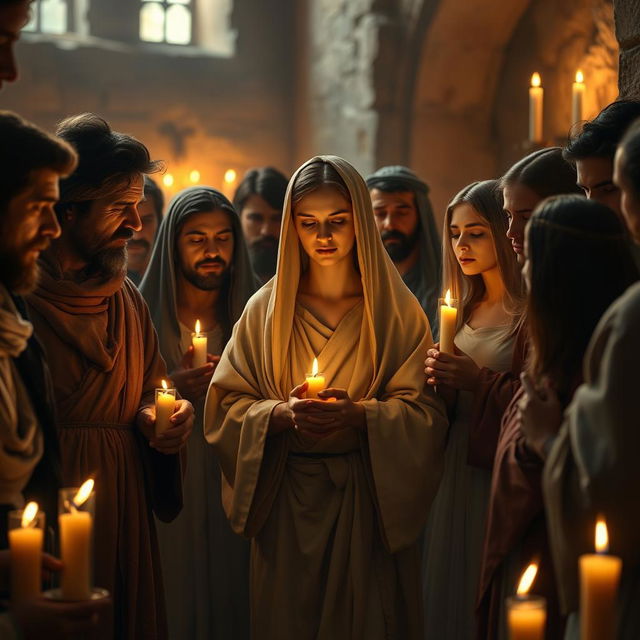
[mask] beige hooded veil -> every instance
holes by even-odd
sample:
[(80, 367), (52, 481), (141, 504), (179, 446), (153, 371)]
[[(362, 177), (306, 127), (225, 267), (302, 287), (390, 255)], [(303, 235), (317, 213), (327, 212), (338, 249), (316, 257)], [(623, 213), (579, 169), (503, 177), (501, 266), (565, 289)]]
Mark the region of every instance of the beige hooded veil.
[[(226, 482), (224, 502), (233, 529), (252, 539), (252, 627), (255, 638), (396, 638), (411, 639), (422, 637), (417, 542), (439, 481), (447, 425), (443, 406), (432, 391), (424, 389), (423, 360), (432, 340), (428, 322), (417, 300), (406, 287), (384, 248), (374, 222), (369, 194), (363, 179), (348, 162), (330, 155), (311, 159), (291, 178), (285, 202), (276, 277), (251, 298), (221, 358), (206, 400), (205, 434), (219, 457)], [(329, 163), (340, 173), (351, 195), (355, 225), (357, 253), (364, 300), (349, 311), (333, 331), (295, 301), (305, 261), (291, 215), (291, 191), (300, 170), (316, 160)], [(316, 356), (329, 386), (346, 389), (353, 401), (361, 401), (366, 410), (367, 434), (348, 428), (316, 442), (293, 430), (266, 437), (271, 412), (303, 378)]]

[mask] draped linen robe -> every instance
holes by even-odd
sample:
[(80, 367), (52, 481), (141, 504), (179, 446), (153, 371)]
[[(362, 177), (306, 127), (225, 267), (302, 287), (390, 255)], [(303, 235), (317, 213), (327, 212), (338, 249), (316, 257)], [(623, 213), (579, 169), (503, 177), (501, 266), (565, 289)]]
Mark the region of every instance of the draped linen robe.
[(168, 374), (158, 349), (157, 339), (145, 302), (133, 284), (122, 275), (105, 283), (91, 279), (78, 283), (65, 279), (51, 253), (43, 254), (40, 283), (34, 294), (28, 297), (33, 324), (46, 352), (53, 377), (59, 424), (63, 486), (78, 486), (89, 477), (95, 478), (96, 506), (94, 529), (94, 584), (109, 589), (114, 601), (113, 629), (103, 629), (104, 637), (153, 639), (167, 637), (161, 574), (152, 510), (165, 521), (174, 518), (181, 508), (181, 482), (180, 459), (178, 455), (164, 455), (152, 450), (135, 425), (135, 418), (140, 408), (154, 403), (154, 390)]
[[(205, 440), (203, 429), (204, 397), (195, 404), (196, 417), (193, 430), (187, 443), (187, 465), (183, 481), (184, 507), (179, 516), (170, 523), (158, 523), (158, 535), (166, 595), (169, 636), (171, 640), (228, 640), (242, 640), (249, 637), (249, 543), (231, 530), (221, 503), (221, 471), (213, 450)], [(139, 290), (148, 304), (157, 333), (161, 352), (171, 373), (179, 366), (183, 354), (191, 343), (191, 332), (180, 324), (177, 310), (176, 239), (181, 225), (194, 212), (213, 211), (223, 208), (230, 220), (234, 236), (234, 252), (231, 267), (231, 281), (224, 302), (231, 325), (239, 318), (249, 298), (256, 290), (256, 281), (252, 271), (239, 219), (230, 202), (219, 192), (211, 188), (199, 186), (183, 190), (173, 199), (159, 229), (153, 255)], [(208, 336), (208, 352), (220, 356), (226, 341), (223, 325), (219, 324)]]
[[(353, 205), (358, 261), (363, 287), (363, 301), (352, 308), (332, 330), (296, 301), (303, 259), (291, 215), (290, 191), (297, 174), (292, 179), (285, 204), (277, 276), (252, 297), (235, 329), (212, 380), (206, 403), (205, 434), (219, 456), (224, 476), (224, 504), (233, 529), (252, 539), (251, 576), (252, 635), (257, 639), (394, 638), (412, 640), (422, 637), (419, 553), (417, 543), (441, 475), (446, 422), (444, 406), (431, 390), (424, 389), (423, 360), (432, 340), (428, 322), (415, 297), (407, 289), (385, 251), (375, 226), (367, 187), (352, 166), (338, 157), (321, 157), (339, 171), (349, 189)], [(301, 382), (316, 356), (329, 386), (342, 387), (366, 408), (366, 432), (349, 427), (316, 442), (293, 429), (275, 436), (267, 435), (272, 408), (287, 399), (292, 388)]]
[(585, 357), (584, 373), (585, 383), (579, 387), (565, 414), (565, 419), (545, 466), (543, 478), (543, 485), (553, 559), (558, 575), (558, 585), (562, 608), (565, 613), (576, 612), (579, 605), (578, 559), (581, 554), (593, 552), (596, 514), (604, 514), (609, 530), (610, 552), (623, 558), (623, 571), (618, 600), (619, 620), (616, 640), (631, 640), (640, 637), (640, 528), (640, 465), (637, 460), (640, 449), (640, 430), (638, 426), (638, 361), (640, 351), (640, 284), (635, 284), (608, 309), (595, 330)]

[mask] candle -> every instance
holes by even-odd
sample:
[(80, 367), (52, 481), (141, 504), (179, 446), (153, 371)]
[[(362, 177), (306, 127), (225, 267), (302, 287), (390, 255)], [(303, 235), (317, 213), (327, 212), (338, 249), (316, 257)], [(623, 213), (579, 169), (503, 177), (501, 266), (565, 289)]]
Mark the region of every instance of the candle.
[(68, 488), (60, 490), (60, 509), (59, 518), (61, 558), (64, 566), (61, 576), (61, 583), (62, 599), (67, 600), (88, 600), (91, 596), (91, 544), (93, 524), (93, 497), (94, 479), (89, 479), (79, 489), (73, 488)]
[(579, 558), (581, 588), (580, 593), (580, 616), (581, 640), (597, 640), (615, 637), (616, 598), (622, 565), (622, 561), (619, 557), (608, 555), (608, 532), (604, 519), (600, 518), (596, 524), (596, 533), (595, 538), (596, 554), (584, 554)]
[(9, 513), (9, 532), (8, 532), (10, 552), (11, 580), (11, 601), (14, 605), (39, 597), (41, 590), (42, 553), (45, 514), (39, 511), (37, 503), (31, 501), (24, 510), (13, 511)]
[(575, 77), (575, 81), (572, 86), (572, 123), (583, 121), (583, 101), (585, 90), (584, 77), (582, 71), (578, 70)]
[(206, 335), (202, 335), (200, 321), (197, 319), (195, 326), (195, 333), (192, 334), (192, 342), (194, 350), (193, 359), (193, 368), (203, 367), (207, 362), (207, 339)]
[(509, 640), (544, 640), (544, 635), (546, 620), (546, 602), (544, 598), (527, 594), (537, 574), (538, 568), (537, 564), (531, 563), (523, 574), (517, 589), (517, 595), (506, 599), (507, 607), (507, 621), (509, 636)]
[(540, 74), (536, 72), (532, 76), (531, 81), (531, 85), (529, 89), (529, 140), (534, 143), (540, 143), (543, 139), (543, 97), (544, 91), (541, 85), (541, 79)]
[(324, 374), (318, 372), (318, 363), (317, 358), (314, 358), (312, 368), (312, 372), (306, 374), (306, 381), (308, 384), (308, 388), (306, 394), (306, 398), (318, 398), (318, 392), (324, 390), (326, 387)]
[(162, 379), (162, 388), (155, 389), (155, 396), (156, 418), (155, 429), (156, 437), (168, 429), (170, 425), (170, 419), (175, 410), (176, 396), (176, 388), (168, 388), (166, 381)]
[(440, 310), (440, 352), (454, 354), (454, 340), (457, 328), (457, 300), (451, 298), (450, 290), (447, 290), (445, 298), (439, 298)]

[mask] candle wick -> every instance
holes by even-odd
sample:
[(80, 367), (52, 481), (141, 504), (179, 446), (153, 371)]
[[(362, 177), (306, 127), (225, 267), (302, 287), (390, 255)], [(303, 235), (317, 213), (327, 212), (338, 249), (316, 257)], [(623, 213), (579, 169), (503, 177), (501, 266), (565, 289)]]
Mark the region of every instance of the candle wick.
[(64, 504), (68, 511), (73, 514), (77, 513), (78, 509), (76, 505), (74, 500), (73, 499), (71, 500), (65, 500)]

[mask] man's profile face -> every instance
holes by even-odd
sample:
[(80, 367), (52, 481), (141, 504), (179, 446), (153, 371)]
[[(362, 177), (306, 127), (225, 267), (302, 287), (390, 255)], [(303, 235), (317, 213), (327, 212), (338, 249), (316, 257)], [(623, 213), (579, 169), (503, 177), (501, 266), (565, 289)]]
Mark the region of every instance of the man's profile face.
[(58, 183), (59, 175), (51, 169), (34, 170), (30, 175), (28, 184), (20, 193), (10, 200), (4, 212), (0, 213), (0, 272), (2, 282), (14, 293), (25, 294), (33, 290), (37, 282), (38, 272), (37, 260), (41, 251), (47, 248), (52, 240), (58, 237), (61, 232), (54, 210), (54, 206), (59, 197)]
[(142, 227), (139, 231), (135, 231), (127, 246), (128, 258), (128, 269), (142, 276), (146, 271), (154, 244), (158, 228), (158, 220), (162, 213), (157, 211), (154, 199), (150, 197), (145, 197), (138, 207)]
[(613, 181), (613, 158), (603, 157), (589, 157), (576, 161), (577, 180), (578, 186), (582, 188), (587, 198), (594, 200), (608, 207), (622, 217), (620, 198), (621, 194), (620, 190)]
[(373, 187), (370, 192), (375, 220), (384, 245), (394, 263), (401, 263), (410, 256), (416, 245), (419, 228), (419, 219), (414, 191), (402, 191), (386, 192)]
[(279, 240), (282, 218), (282, 210), (273, 208), (264, 198), (254, 193), (247, 198), (240, 212), (240, 216), (243, 234), (247, 242), (253, 268), (257, 275), (266, 280), (273, 276), (276, 269)]
[(69, 234), (72, 247), (78, 257), (86, 264), (88, 273), (100, 274), (107, 278), (112, 277), (122, 272), (126, 266), (127, 256), (126, 245), (136, 231), (142, 229), (138, 208), (143, 199), (143, 175), (139, 174), (124, 182), (112, 195), (92, 201), (85, 212), (74, 206), (67, 214), (68, 218), (65, 222), (65, 233)]
[(234, 252), (235, 238), (229, 214), (222, 210), (218, 209), (212, 211), (194, 213), (188, 216), (179, 231), (176, 241), (176, 258), (178, 271), (187, 281), (200, 290), (209, 291), (220, 289), (224, 280), (228, 275)]
[(29, 19), (30, 0), (18, 0), (5, 4), (0, 4), (0, 89), (2, 86), (3, 82), (12, 82), (17, 79), (18, 73), (14, 50), (14, 46), (19, 38), (21, 29), (26, 25)]
[(614, 167), (614, 181), (621, 191), (621, 210), (627, 228), (633, 239), (636, 244), (640, 244), (640, 196), (637, 185), (634, 185), (628, 178), (624, 170), (625, 158), (623, 148), (618, 148), (615, 158)]

